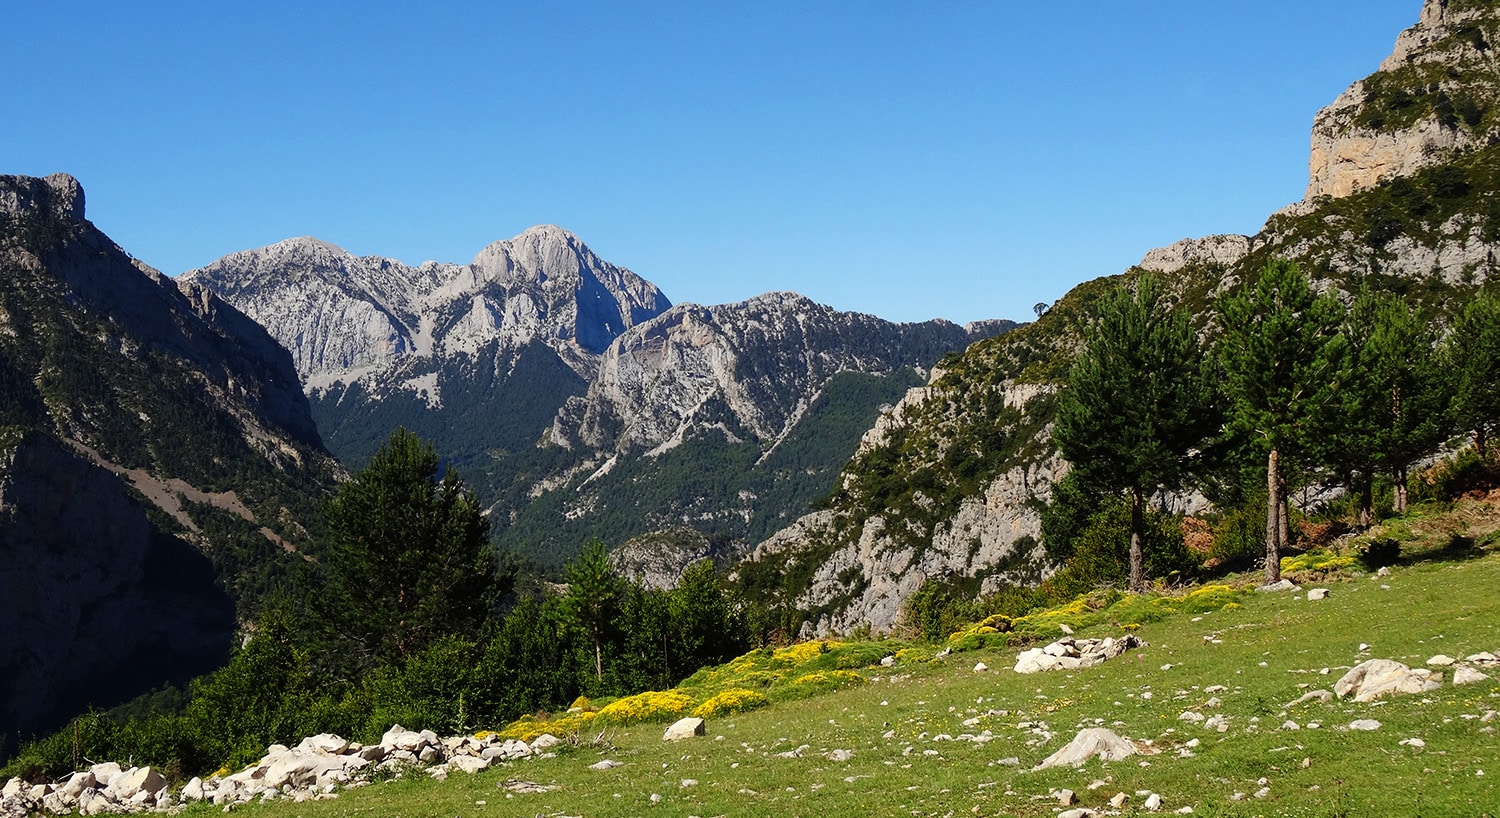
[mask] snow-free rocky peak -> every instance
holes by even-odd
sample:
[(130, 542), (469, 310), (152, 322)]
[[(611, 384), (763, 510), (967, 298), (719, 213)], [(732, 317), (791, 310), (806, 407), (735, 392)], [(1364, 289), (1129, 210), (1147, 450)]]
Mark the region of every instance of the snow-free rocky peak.
[(271, 246), (232, 254), (183, 276), (188, 280), (200, 281), (263, 324), (292, 354), (307, 389), (353, 382), (392, 367), (407, 359), (475, 353), (491, 344), (511, 351), (536, 341), (552, 348), (579, 376), (591, 377), (599, 354), (624, 330), (667, 309), (671, 305), (655, 286), (629, 271), (603, 261), (568, 230), (545, 224), (483, 248), (469, 264), (427, 262), (415, 267), (379, 256), (358, 257), (332, 244), (308, 237), (290, 239)]

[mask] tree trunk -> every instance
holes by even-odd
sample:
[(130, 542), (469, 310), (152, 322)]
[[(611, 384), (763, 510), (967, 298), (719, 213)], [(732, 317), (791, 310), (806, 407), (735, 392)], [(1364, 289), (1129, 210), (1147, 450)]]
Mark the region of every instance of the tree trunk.
[(600, 639), (597, 635), (594, 640), (596, 664), (596, 680), (602, 683), (602, 648)]
[(1129, 555), (1130, 571), (1130, 590), (1135, 593), (1145, 592), (1143, 545), (1144, 523), (1144, 498), (1139, 488), (1133, 488), (1132, 492), (1131, 515), (1131, 534)]
[(1395, 470), (1393, 474), (1394, 510), (1395, 514), (1402, 514), (1406, 512), (1408, 503), (1407, 490), (1407, 471), (1404, 466)]
[(1475, 432), (1475, 443), (1476, 453), (1482, 461), (1486, 460), (1487, 424), (1481, 423), (1477, 425)]
[(1368, 529), (1373, 524), (1373, 471), (1360, 474), (1359, 497), (1359, 507), (1357, 521), (1357, 526), (1362, 529)]
[(1281, 483), (1279, 465), (1279, 452), (1274, 446), (1268, 455), (1267, 478), (1268, 497), (1267, 503), (1265, 580), (1268, 585), (1280, 581), (1281, 511), (1283, 504), (1281, 496)]

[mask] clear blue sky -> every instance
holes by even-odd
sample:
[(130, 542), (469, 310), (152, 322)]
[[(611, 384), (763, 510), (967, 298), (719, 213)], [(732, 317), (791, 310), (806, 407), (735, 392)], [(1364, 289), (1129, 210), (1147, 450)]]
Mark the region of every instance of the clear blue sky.
[(1311, 117), (1353, 81), (1371, 73), (1420, 12), (1421, 0), (1273, 0), (1038, 2), (472, 2), (13, 2), (0, 6), (5, 124), (0, 130), (0, 173), (72, 173), (86, 188), (90, 218), (129, 252), (170, 274), (292, 236), (314, 235), (361, 255), (467, 262), (483, 245), (543, 222), (563, 225), (608, 259), (655, 281), (674, 302), (722, 303), (789, 288), (836, 307), (898, 320), (1030, 318), (1033, 302), (1054, 300), (1078, 282), (1124, 270), (1150, 249), (1192, 235), (1256, 231), (1271, 212), (1303, 195)]

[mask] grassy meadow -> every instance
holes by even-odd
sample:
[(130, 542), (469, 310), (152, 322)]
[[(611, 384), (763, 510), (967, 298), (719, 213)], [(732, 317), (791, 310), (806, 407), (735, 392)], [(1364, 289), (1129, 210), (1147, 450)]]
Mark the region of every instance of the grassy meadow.
[[(1482, 505), (1441, 516), (1402, 521), (1405, 559), (1384, 577), (1352, 565), (1301, 575), (1309, 587), (1329, 588), (1329, 598), (1312, 601), (1302, 592), (1253, 593), (1254, 576), (1220, 587), (1160, 597), (1100, 595), (1066, 609), (1018, 620), (1011, 635), (956, 636), (949, 645), (964, 648), (939, 657), (940, 645), (888, 642), (829, 643), (756, 653), (690, 678), (681, 691), (698, 703), (744, 682), (762, 684), (769, 702), (757, 709), (709, 718), (706, 736), (673, 743), (661, 741), (665, 720), (612, 726), (563, 715), (510, 727), (516, 733), (534, 732), (540, 724), (573, 724), (572, 740), (554, 758), (519, 761), (437, 782), (420, 772), (341, 793), (334, 801), (248, 804), (233, 811), (266, 816), (832, 816), (1055, 816), (1064, 809), (1054, 792), (1074, 790), (1080, 806), (1105, 814), (1142, 815), (1147, 794), (1160, 794), (1162, 812), (1217, 816), (1500, 816), (1500, 718), (1500, 671), (1481, 683), (1452, 687), (1449, 667), (1438, 691), (1360, 703), (1337, 701), (1286, 706), (1308, 690), (1331, 689), (1346, 669), (1370, 657), (1420, 666), (1439, 653), (1458, 658), (1482, 651), (1500, 652), (1500, 556), (1490, 536), (1465, 549), (1445, 546), (1455, 528), (1473, 533), (1494, 508)], [(1147, 646), (1094, 668), (1023, 675), (1010, 670), (1020, 649), (1059, 637), (1066, 623), (1082, 638), (1135, 632)], [(1160, 753), (1066, 769), (1031, 770), (1083, 728), (1094, 725), (1152, 744)], [(1186, 711), (1225, 719), (1227, 731), (1179, 718)], [(1346, 729), (1356, 718), (1381, 722), (1373, 732)], [(795, 692), (794, 682), (820, 673), (817, 688)], [(603, 758), (622, 763), (609, 771), (588, 769)], [(898, 657), (892, 667), (879, 666), (884, 654)]]

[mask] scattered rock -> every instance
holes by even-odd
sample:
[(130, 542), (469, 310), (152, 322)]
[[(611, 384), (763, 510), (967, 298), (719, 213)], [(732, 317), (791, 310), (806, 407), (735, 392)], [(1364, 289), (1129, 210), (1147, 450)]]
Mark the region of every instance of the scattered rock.
[(1122, 809), (1127, 802), (1129, 797), (1127, 793), (1119, 792), (1109, 800), (1110, 806), (1115, 809)]
[(1067, 789), (1057, 790), (1055, 796), (1059, 804), (1065, 807), (1076, 805), (1078, 799), (1074, 791)]
[(1490, 678), (1489, 676), (1472, 668), (1465, 666), (1459, 666), (1454, 671), (1452, 684), (1457, 685), (1473, 684), (1484, 681)]
[(983, 662), (977, 662), (973, 669), (973, 672), (980, 673), (988, 671), (988, 666)]
[(1256, 592), (1269, 592), (1292, 591), (1301, 590), (1299, 586), (1287, 579), (1283, 578), (1279, 582), (1266, 584), (1256, 587)]
[(1426, 662), (1427, 665), (1437, 667), (1446, 667), (1454, 665), (1457, 660), (1444, 654), (1440, 654), (1430, 657)]
[(854, 755), (853, 751), (845, 749), (835, 749), (827, 754), (827, 758), (832, 761), (839, 762), (843, 762), (851, 760)]
[(1047, 758), (1034, 769), (1038, 770), (1058, 766), (1080, 766), (1095, 757), (1105, 761), (1118, 761), (1133, 755), (1146, 752), (1155, 752), (1144, 745), (1122, 737), (1108, 729), (1095, 727), (1081, 730), (1071, 742)]
[(1401, 740), (1398, 745), (1405, 746), (1409, 746), (1418, 749), (1425, 748), (1425, 741), (1422, 739), (1413, 737)]
[(1117, 657), (1133, 648), (1143, 647), (1145, 643), (1131, 633), (1119, 638), (1107, 637), (1076, 640), (1069, 636), (1041, 648), (1033, 648), (1019, 654), (1014, 669), (1018, 673), (1027, 674), (1061, 669), (1068, 670), (1092, 666)]
[(592, 770), (609, 770), (623, 766), (623, 763), (609, 759), (605, 759), (588, 766)]
[(1378, 720), (1370, 719), (1358, 719), (1353, 721), (1348, 725), (1348, 729), (1358, 731), (1377, 731), (1382, 725)]
[(1288, 709), (1306, 703), (1314, 701), (1325, 703), (1332, 701), (1335, 695), (1329, 691), (1320, 689), (1307, 692), (1297, 699), (1283, 706)]
[(676, 741), (706, 735), (705, 721), (701, 718), (693, 717), (685, 717), (672, 724), (663, 735), (663, 741)]
[(1329, 594), (1329, 590), (1325, 588), (1315, 588), (1309, 590), (1307, 593), (1307, 599), (1311, 601), (1323, 600), (1327, 598)]
[(1441, 676), (1424, 668), (1413, 669), (1393, 660), (1371, 659), (1356, 666), (1343, 676), (1334, 686), (1334, 692), (1340, 698), (1352, 698), (1357, 702), (1367, 702), (1386, 695), (1418, 693), (1439, 689)]
[(1159, 810), (1162, 805), (1162, 800), (1160, 795), (1156, 793), (1150, 793), (1146, 798), (1143, 804), (1144, 809), (1154, 812)]

